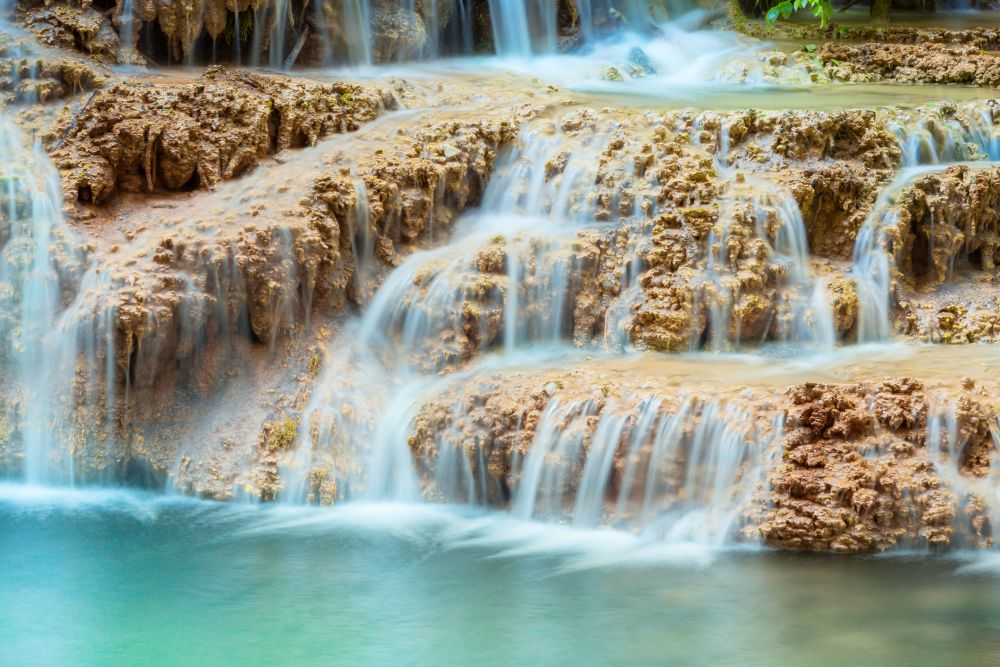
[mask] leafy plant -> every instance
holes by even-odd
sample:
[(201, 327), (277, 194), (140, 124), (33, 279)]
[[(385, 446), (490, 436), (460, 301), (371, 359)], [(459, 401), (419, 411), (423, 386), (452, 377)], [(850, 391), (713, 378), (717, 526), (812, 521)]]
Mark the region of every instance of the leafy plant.
[(825, 27), (832, 17), (832, 7), (831, 0), (782, 0), (770, 6), (764, 15), (768, 24), (772, 24), (779, 18), (788, 19), (793, 13), (806, 8), (811, 8), (813, 15), (820, 20), (821, 26)]
[[(240, 34), (239, 39), (240, 43), (246, 43), (250, 38), (252, 34), (254, 26), (254, 12), (245, 11), (239, 14), (239, 30)], [(229, 13), (226, 27), (223, 36), (227, 44), (231, 44), (235, 35), (236, 14)]]

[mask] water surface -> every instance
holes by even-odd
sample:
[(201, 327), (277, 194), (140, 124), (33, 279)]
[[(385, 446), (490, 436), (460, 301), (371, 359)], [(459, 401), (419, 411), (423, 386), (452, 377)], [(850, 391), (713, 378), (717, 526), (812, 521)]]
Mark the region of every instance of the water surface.
[(0, 665), (208, 665), (458, 665), (996, 665), (1000, 655), (1000, 562), (937, 556), (845, 557), (787, 554), (754, 549), (719, 552), (687, 544), (646, 543), (619, 532), (571, 530), (449, 508), (417, 505), (358, 505), (326, 509), (226, 505), (116, 491), (52, 491), (10, 486), (0, 488)]

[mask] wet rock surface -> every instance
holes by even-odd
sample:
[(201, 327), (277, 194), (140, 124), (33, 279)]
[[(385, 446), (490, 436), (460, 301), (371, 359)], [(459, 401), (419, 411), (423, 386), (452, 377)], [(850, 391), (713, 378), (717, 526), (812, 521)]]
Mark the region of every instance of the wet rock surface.
[(0, 33), (0, 100), (7, 104), (19, 102), (36, 103), (50, 103), (102, 88), (110, 79), (110, 71), (101, 65), (81, 56), (60, 51), (46, 52), (25, 45), (26, 39), (20, 35)]
[(820, 49), (819, 56), (831, 77), (837, 80), (858, 82), (871, 81), (894, 81), (904, 83), (956, 84), (995, 87), (1000, 83), (1000, 57), (982, 51), (977, 47), (934, 44), (895, 44), (872, 43), (860, 45), (826, 44)]
[[(668, 442), (673, 448), (654, 473), (662, 476), (661, 491), (675, 496), (658, 504), (661, 509), (699, 497), (719, 470), (732, 467), (724, 500), (731, 517), (724, 530), (780, 548), (855, 552), (907, 547), (989, 547), (996, 515), (990, 473), (997, 452), (990, 432), (995, 406), (989, 392), (969, 378), (964, 385), (926, 386), (911, 378), (892, 378), (854, 383), (812, 383), (788, 387), (744, 377), (740, 386), (723, 388), (709, 377), (687, 379), (682, 389), (640, 365), (616, 369), (613, 363), (599, 360), (549, 372), (518, 370), (457, 381), (424, 404), (414, 418), (408, 440), (428, 497), (454, 501), (456, 495), (482, 493), (490, 504), (517, 503), (524, 492), (533, 448), (546, 450), (545, 462), (561, 475), (554, 511), (572, 515), (588, 470), (607, 443), (600, 441), (616, 418), (622, 420), (611, 441), (604, 500), (610, 523), (632, 521), (629, 495), (642, 478), (648, 485), (650, 460)], [(726, 425), (706, 440), (706, 420), (716, 420)], [(666, 366), (683, 377), (685, 368)]]
[[(468, 120), (435, 121), (433, 112), (406, 112), (324, 142), (306, 152), (291, 150), (288, 160), (270, 161), (255, 172), (255, 185), (248, 188), (237, 179), (210, 192), (195, 192), (157, 199), (158, 217), (150, 221), (147, 194), (128, 195), (91, 218), (82, 215), (76, 224), (99, 234), (105, 280), (86, 295), (88, 306), (78, 316), (95, 329), (100, 357), (108, 359), (116, 395), (100, 401), (101, 417), (82, 410), (78, 417), (108, 425), (110, 450), (88, 458), (100, 468), (120, 460), (140, 460), (158, 475), (169, 474), (177, 488), (211, 497), (230, 498), (237, 482), (266, 497), (275, 486), (277, 458), (289, 444), (275, 436), (301, 409), (320, 364), (320, 345), (351, 311), (352, 303), (367, 299), (389, 269), (409, 253), (447, 232), (447, 224), (461, 209), (477, 204), (498, 152), (517, 136), (519, 119), (535, 113), (530, 104), (470, 114)], [(205, 413), (220, 415), (213, 428), (224, 435), (192, 447), (190, 438), (203, 427)], [(248, 451), (243, 442), (259, 442), (259, 449)], [(242, 412), (254, 418), (233, 419)]]
[(395, 104), (387, 90), (342, 83), (327, 84), (210, 68), (201, 79), (187, 84), (123, 82), (92, 97), (76, 118), (74, 124), (52, 156), (63, 175), (67, 200), (103, 205), (119, 192), (157, 192), (208, 187), (243, 174), (269, 156), (286, 149), (310, 146), (326, 135), (353, 131)]
[[(430, 368), (456, 368), (501, 343), (506, 335), (565, 337), (580, 345), (616, 349), (626, 344), (654, 350), (673, 351), (702, 347), (725, 348), (743, 341), (776, 340), (812, 322), (793, 320), (794, 298), (805, 299), (810, 289), (820, 289), (833, 308), (832, 336), (849, 337), (855, 324), (857, 307), (851, 280), (832, 276), (821, 289), (789, 271), (789, 265), (809, 260), (803, 252), (837, 261), (850, 256), (857, 233), (873, 205), (879, 186), (889, 180), (901, 156), (895, 136), (876, 112), (746, 114), (682, 113), (643, 116), (584, 108), (532, 124), (523, 141), (541, 144), (553, 140), (559, 147), (516, 163), (510, 169), (535, 168), (541, 194), (510, 190), (504, 196), (520, 213), (550, 215), (576, 222), (540, 237), (527, 230), (503, 234), (421, 268), (403, 300), (412, 306), (407, 319), (423, 318), (441, 329), (412, 350)], [(450, 286), (456, 291), (446, 304), (428, 301), (428, 293)], [(803, 223), (807, 237), (800, 247), (783, 246)], [(564, 211), (559, 201), (572, 202)]]
[(898, 546), (947, 546), (953, 542), (974, 546), (988, 546), (993, 532), (980, 498), (965, 495), (949, 483), (952, 478), (975, 477), (984, 473), (982, 466), (995, 453), (990, 431), (993, 406), (979, 402), (986, 397), (961, 392), (946, 409), (949, 428), (930, 424), (942, 416), (933, 414), (937, 407), (918, 381), (908, 378), (894, 378), (877, 383), (848, 385), (809, 384), (791, 388), (782, 462), (771, 475), (767, 512), (760, 529), (767, 544), (786, 548), (849, 551), (885, 550)]
[(101, 62), (112, 63), (118, 61), (119, 37), (107, 15), (88, 3), (51, 2), (20, 2), (17, 6), (17, 17), (20, 23), (32, 33), (40, 43), (48, 47), (79, 52)]

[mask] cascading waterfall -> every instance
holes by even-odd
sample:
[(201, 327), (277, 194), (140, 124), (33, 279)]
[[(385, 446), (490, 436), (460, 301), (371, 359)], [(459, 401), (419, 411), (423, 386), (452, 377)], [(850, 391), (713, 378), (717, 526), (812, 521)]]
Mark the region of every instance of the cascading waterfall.
[(891, 261), (887, 246), (888, 242), (886, 232), (894, 226), (896, 213), (888, 209), (892, 197), (903, 185), (888, 188), (880, 195), (873, 210), (859, 231), (853, 250), (851, 272), (856, 282), (859, 305), (858, 342), (863, 343), (887, 341), (892, 334), (890, 294), (892, 271)]
[[(38, 63), (31, 57), (36, 48), (30, 36), (21, 28), (11, 23), (17, 5), (16, 0), (0, 0), (0, 33), (8, 37), (3, 46), (11, 63), (9, 71), (9, 89), (13, 92), (15, 100), (22, 103), (31, 104), (39, 101), (38, 89), (31, 83), (38, 78)], [(10, 121), (4, 119), (5, 124)]]
[(971, 104), (955, 112), (952, 117), (940, 120), (924, 120), (917, 122), (895, 122), (892, 126), (899, 140), (902, 157), (902, 171), (879, 194), (875, 205), (858, 233), (852, 256), (851, 274), (855, 278), (859, 300), (858, 342), (889, 341), (893, 332), (891, 317), (891, 286), (893, 277), (892, 240), (889, 235), (897, 227), (898, 213), (893, 207), (900, 192), (919, 176), (942, 171), (952, 164), (971, 160), (984, 163), (1000, 161), (1000, 135), (993, 122), (994, 105), (978, 110)]
[[(594, 149), (602, 145), (602, 137), (591, 137), (569, 158), (559, 178), (547, 178), (553, 158), (566, 158), (562, 136), (544, 137), (528, 134), (523, 143), (530, 148), (511, 152), (500, 160), (482, 201), (482, 209), (491, 215), (466, 214), (458, 223), (452, 244), (413, 254), (387, 278), (361, 316), (341, 337), (350, 344), (334, 346), (351, 351), (332, 358), (303, 417), (304, 424), (318, 425), (305, 431), (283, 473), (284, 499), (298, 502), (311, 496), (309, 472), (316, 464), (316, 450), (350, 451), (352, 447), (370, 446), (369, 461), (361, 474), (338, 479), (338, 489), (347, 494), (374, 499), (412, 497), (412, 462), (404, 443), (410, 420), (399, 416), (415, 409), (433, 381), (428, 375), (462, 363), (479, 347), (500, 347), (508, 356), (534, 343), (561, 344), (566, 323), (561, 316), (572, 258), (560, 255), (560, 238), (572, 239), (573, 228), (567, 222), (587, 216), (573, 204), (573, 191), (595, 175)], [(490, 284), (474, 283), (471, 291), (462, 288), (462, 276), (479, 273), (493, 243), (500, 258)], [(393, 408), (379, 417), (370, 413), (375, 400)]]
[[(894, 208), (898, 195), (918, 177), (943, 171), (952, 164), (951, 158), (963, 154), (949, 151), (940, 154), (933, 150), (933, 142), (919, 144), (924, 148), (911, 150), (904, 140), (904, 167), (892, 182), (880, 192), (875, 204), (858, 233), (852, 255), (851, 275), (855, 278), (859, 300), (858, 342), (876, 342), (889, 340), (893, 332), (891, 317), (891, 292), (893, 276), (893, 234), (898, 224), (898, 211)], [(992, 132), (992, 124), (986, 125), (982, 125), (991, 129), (973, 132), (974, 140), (969, 140), (969, 135), (963, 134), (963, 139), (954, 145), (973, 146), (983, 160), (969, 164), (985, 164), (995, 161), (998, 154), (993, 152), (999, 140)]]
[[(5, 345), (0, 355), (0, 375), (5, 387), (2, 415), (23, 455), (23, 478), (34, 484), (66, 484), (117, 479), (117, 463), (128, 460), (124, 451), (133, 436), (142, 441), (141, 427), (132, 423), (134, 413), (171, 382), (180, 387), (198, 383), (197, 368), (211, 338), (236, 359), (253, 334), (266, 342), (272, 352), (283, 328), (293, 321), (295, 309), (311, 304), (311, 288), (298, 276), (293, 237), (287, 230), (279, 229), (257, 248), (274, 260), (264, 285), (250, 284), (239, 264), (240, 243), (225, 244), (209, 254), (193, 248), (173, 248), (174, 272), (160, 277), (148, 275), (149, 285), (114, 278), (119, 261), (127, 265), (146, 254), (141, 247), (135, 257), (120, 256), (102, 264), (91, 260), (89, 245), (82, 242), (63, 219), (59, 175), (39, 144), (30, 145), (8, 118), (0, 121), (0, 148), (8, 160), (2, 172), (3, 226), (0, 231), (0, 329)], [(191, 377), (172, 368), (180, 358), (192, 362)], [(152, 303), (143, 290), (163, 298), (163, 304)], [(267, 299), (250, 295), (265, 288)], [(131, 325), (121, 322), (123, 308)]]
[[(306, 425), (282, 471), (285, 501), (318, 500), (316, 473), (335, 476), (338, 492), (348, 498), (414, 500), (421, 493), (407, 442), (418, 409), (448, 384), (437, 373), (458, 370), (478, 352), (500, 351), (488, 364), (518, 365), (529, 350), (564, 348), (571, 329), (566, 314), (575, 262), (566, 249), (579, 230), (601, 229), (578, 192), (592, 181), (606, 136), (575, 138), (527, 130), (518, 149), (499, 161), (478, 212), (463, 215), (450, 244), (412, 255), (386, 279), (359, 320), (342, 334), (328, 365), (301, 422)], [(781, 433), (780, 424), (759, 425), (740, 407), (718, 400), (691, 400), (670, 410), (656, 396), (648, 396), (634, 419), (623, 405), (599, 410), (594, 401), (549, 402), (525, 460), (513, 462), (519, 481), (509, 497), (515, 516), (567, 520), (577, 526), (591, 527), (608, 522), (659, 538), (717, 543), (735, 536), (738, 512), (759, 483)], [(811, 274), (801, 214), (792, 197), (771, 187), (759, 199), (737, 202), (753, 211), (756, 234), (780, 269), (786, 321), (779, 328), (782, 339), (832, 347), (835, 335), (823, 283)], [(446, 433), (438, 444), (435, 487), (442, 500), (491, 505), (501, 494), (497, 481), (472, 471), (486, 468), (450, 443)], [(619, 301), (608, 309), (602, 347), (615, 350), (625, 347), (624, 327), (642, 266), (635, 246), (625, 256)], [(353, 470), (330, 472), (322, 451), (341, 457), (352, 451), (361, 456)], [(723, 275), (723, 260), (709, 261), (706, 275)], [(615, 480), (611, 470), (618, 460), (627, 460), (625, 476)], [(591, 418), (599, 420), (592, 434), (585, 427)], [(639, 226), (638, 243), (650, 232)], [(617, 500), (608, 496), (612, 484), (618, 491)]]
[(993, 122), (994, 109), (992, 105), (984, 109), (978, 109), (973, 105), (957, 108), (951, 118), (920, 118), (916, 120), (896, 121), (890, 124), (899, 139), (902, 156), (902, 167), (906, 168), (924, 165), (934, 165), (983, 159), (990, 161), (1000, 160), (1000, 133)]
[[(778, 273), (778, 311), (776, 325), (779, 342), (799, 344), (819, 350), (830, 350), (837, 344), (837, 334), (824, 280), (811, 269), (808, 242), (803, 217), (798, 205), (789, 192), (763, 179), (747, 180), (744, 174), (729, 164), (730, 128), (721, 122), (716, 135), (716, 150), (711, 153), (716, 171), (736, 190), (726, 198), (719, 224), (710, 233), (706, 242), (706, 259), (704, 267), (694, 282), (699, 288), (695, 293), (695, 310), (708, 313), (708, 346), (717, 351), (739, 347), (743, 333), (731, 322), (734, 304), (739, 300), (739, 288), (729, 251), (731, 230), (737, 216), (750, 214), (754, 221), (754, 240), (763, 244)], [(691, 139), (693, 144), (701, 146), (706, 118), (700, 115), (692, 122)], [(752, 185), (751, 195), (745, 194), (744, 182)], [(692, 337), (691, 346), (696, 349), (702, 341)]]
[[(9, 118), (0, 120), (0, 146), (6, 159), (4, 173), (4, 209), (3, 252), (0, 258), (0, 335), (9, 343), (0, 359), (0, 370), (9, 389), (7, 410), (10, 423), (18, 425), (24, 457), (23, 474), (26, 481), (34, 484), (73, 481), (73, 457), (79, 450), (75, 409), (91, 410), (94, 418), (83, 437), (88, 443), (100, 439), (110, 448), (113, 444), (107, 434), (113, 417), (100, 407), (113, 410), (113, 393), (114, 357), (106, 343), (112, 331), (106, 313), (95, 317), (93, 306), (107, 279), (106, 275), (85, 268), (86, 259), (80, 251), (78, 241), (63, 221), (59, 175), (37, 143), (31, 149)], [(69, 455), (69, 466), (53, 467), (52, 457)], [(87, 379), (94, 380), (94, 388), (87, 387)], [(81, 348), (85, 353), (83, 360), (77, 360)], [(95, 387), (106, 385), (103, 393)]]
[[(204, 34), (212, 35), (210, 61), (215, 62), (219, 37), (224, 39), (236, 64), (277, 69), (293, 67), (308, 40), (316, 40), (325, 66), (363, 66), (388, 60), (405, 62), (438, 57), (447, 53), (475, 55), (482, 39), (492, 41), (494, 53), (501, 57), (523, 59), (598, 42), (613, 34), (630, 33), (633, 39), (647, 40), (662, 23), (679, 19), (693, 8), (687, 0), (658, 1), (630, 0), (621, 4), (604, 0), (583, 0), (569, 9), (559, 0), (489, 0), (489, 34), (479, 34), (471, 0), (334, 0), (300, 3), (289, 0), (269, 0), (224, 6), (225, 15), (217, 15), (219, 9), (197, 1), (189, 7), (183, 34), (169, 21), (161, 29), (170, 35), (169, 57), (192, 65), (210, 54), (195, 53)], [(130, 65), (143, 20), (162, 23), (164, 17), (146, 16), (147, 8), (137, 6), (133, 0), (120, 0), (114, 13), (122, 47), (119, 60)]]
[[(415, 459), (409, 447), (431, 401), (457, 393), (453, 414), (471, 414), (477, 407), (455, 386), (489, 371), (515, 369), (634, 351), (640, 310), (665, 292), (663, 311), (645, 314), (663, 324), (663, 349), (675, 349), (673, 323), (698, 364), (704, 352), (744, 352), (765, 342), (799, 350), (827, 352), (840, 343), (827, 282), (814, 271), (803, 217), (793, 193), (758, 175), (768, 168), (729, 164), (731, 155), (754, 158), (753, 132), (767, 133), (767, 122), (731, 135), (741, 150), (730, 154), (730, 129), (707, 112), (646, 113), (650, 127), (629, 126), (633, 111), (607, 107), (599, 113), (612, 129), (598, 134), (595, 112), (578, 108), (559, 122), (549, 115), (560, 102), (554, 95), (523, 132), (518, 147), (501, 155), (477, 211), (465, 213), (451, 229), (434, 229), (438, 217), (428, 215), (426, 233), (377, 289), (378, 213), (352, 157), (326, 155), (323, 166), (354, 174), (358, 203), (346, 222), (337, 210), (349, 298), (362, 312), (337, 332), (288, 452), (282, 450), (280, 500), (294, 503), (349, 499), (416, 502), (425, 497), (484, 508), (506, 505), (514, 517), (591, 529), (611, 527), (657, 541), (720, 544), (738, 539), (744, 518), (783, 453), (784, 419), (751, 404), (751, 392), (717, 385), (697, 391), (673, 377), (668, 391), (629, 387), (624, 397), (599, 384), (564, 394), (531, 386), (537, 420), (507, 453), (508, 477), (495, 476), (487, 449), (452, 422), (437, 434), (431, 460)], [(184, 365), (216, 364), (243, 341), (274, 353), (285, 329), (309, 318), (313, 295), (299, 268), (301, 227), (262, 230), (257, 251), (267, 258), (266, 276), (243, 272), (241, 253), (258, 227), (214, 244), (203, 238), (159, 247), (161, 267), (137, 278), (114, 269), (138, 263), (162, 230), (116, 248), (101, 265), (90, 256), (105, 238), (86, 244), (64, 223), (58, 174), (37, 142), (31, 147), (7, 118), (1, 124), (4, 229), (0, 230), (0, 309), (2, 413), (23, 453), (23, 480), (35, 484), (93, 481), (94, 469), (128, 460), (130, 446), (163, 426), (144, 424), (131, 409), (167, 384), (187, 391)], [(645, 78), (647, 89), (724, 80), (732, 53), (747, 54), (741, 39), (673, 21), (652, 32), (648, 27), (669, 18), (662, 2), (583, 0), (571, 35), (558, 0), (488, 0), (496, 57), (489, 66), (568, 67), (559, 50), (584, 46), (567, 81), (600, 80), (604, 89)], [(233, 57), (241, 66), (289, 68), (310, 36), (329, 64), (369, 65), (472, 52), (482, 18), (468, 0), (410, 0), (388, 5), (369, 0), (306, 4), (279, 0), (232, 7)], [(850, 270), (858, 293), (858, 343), (891, 341), (897, 196), (917, 177), (961, 161), (1000, 161), (993, 101), (985, 109), (972, 105), (894, 116), (903, 170), (882, 192), (857, 237)], [(926, 446), (946, 488), (963, 497), (963, 511), (985, 497), (991, 526), (998, 521), (997, 466), (979, 477), (962, 468), (965, 447), (956, 404), (934, 403), (928, 416)], [(137, 43), (137, 2), (123, 0), (119, 28), (126, 53)], [(637, 147), (636, 135), (654, 138), (641, 154), (666, 164), (658, 175), (616, 152)], [(597, 271), (595, 255), (603, 262), (593, 322), (575, 310)], [(760, 47), (754, 45), (738, 79), (752, 84), (764, 82)], [(660, 180), (693, 164), (700, 170), (673, 192)], [(413, 43), (387, 48), (374, 30), (387, 26)], [(123, 306), (148, 305), (149, 294), (163, 299), (123, 325)], [(267, 408), (284, 416), (302, 409), (283, 396)], [(181, 471), (199, 444), (179, 446), (174, 469)], [(671, 242), (669, 262), (646, 251), (665, 237)], [(663, 118), (679, 119), (689, 137), (670, 136)], [(150, 282), (129, 293), (118, 274)], [(14, 86), (23, 100), (34, 101), (31, 86), (22, 88), (17, 69)], [(252, 491), (253, 459), (237, 480)], [(711, 145), (712, 162), (693, 150)], [(691, 291), (669, 300), (678, 284)], [(815, 265), (837, 272), (835, 260)], [(201, 4), (190, 21), (202, 23)]]
[[(510, 491), (511, 513), (518, 518), (564, 522), (581, 529), (609, 525), (658, 540), (720, 544), (738, 537), (742, 516), (780, 448), (783, 431), (781, 420), (762, 424), (741, 406), (721, 399), (706, 400), (683, 395), (674, 405), (655, 395), (629, 400), (608, 401), (603, 407), (596, 399), (550, 400), (539, 418), (530, 443), (514, 445), (511, 478), (515, 481)], [(499, 483), (486, 472), (481, 448), (469, 453), (457, 446), (452, 433), (445, 430), (437, 436), (438, 455), (433, 487), (438, 496), (447, 501), (474, 504), (493, 504), (499, 498)], [(525, 459), (517, 461), (517, 452), (526, 447)], [(462, 405), (457, 406), (454, 414), (462, 414)]]
[[(737, 208), (750, 206), (755, 223), (754, 227), (755, 239), (767, 245), (771, 259), (780, 268), (781, 276), (778, 281), (778, 310), (776, 327), (780, 342), (795, 343), (819, 349), (832, 349), (836, 343), (836, 332), (831, 308), (826, 293), (825, 282), (810, 271), (808, 249), (802, 217), (797, 204), (788, 193), (760, 181), (752, 198), (738, 198), (723, 215), (719, 229), (711, 232), (707, 240), (706, 265), (695, 282), (700, 288), (697, 292), (696, 310), (705, 309), (708, 313), (708, 346), (717, 351), (739, 346), (744, 337), (738, 326), (731, 322), (734, 305), (739, 300), (739, 288), (732, 269), (733, 260), (728, 254), (730, 227)], [(776, 231), (768, 228), (772, 210), (777, 224)], [(692, 337), (692, 346), (697, 347), (700, 341)]]

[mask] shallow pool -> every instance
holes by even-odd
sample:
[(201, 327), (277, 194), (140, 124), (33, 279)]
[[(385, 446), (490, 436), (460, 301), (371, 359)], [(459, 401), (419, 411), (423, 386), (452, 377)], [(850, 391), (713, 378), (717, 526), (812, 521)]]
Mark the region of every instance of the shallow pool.
[(592, 665), (1000, 665), (1000, 557), (839, 557), (746, 550), (716, 551), (693, 545), (650, 544), (614, 531), (581, 531), (444, 507), (409, 505), (356, 505), (333, 509), (238, 506), (114, 491), (56, 491), (0, 486), (0, 664), (7, 665)]

